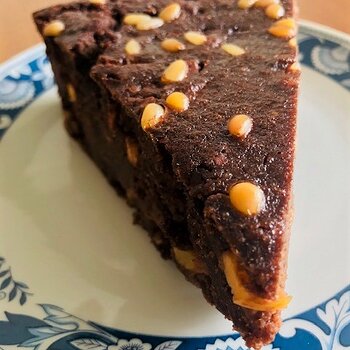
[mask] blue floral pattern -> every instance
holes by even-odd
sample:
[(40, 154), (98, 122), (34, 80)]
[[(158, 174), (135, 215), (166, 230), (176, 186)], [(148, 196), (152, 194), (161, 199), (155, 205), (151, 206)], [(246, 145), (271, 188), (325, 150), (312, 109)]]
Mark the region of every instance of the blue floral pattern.
[[(201, 350), (248, 350), (243, 340), (237, 332), (226, 336), (193, 338), (171, 338), (130, 333), (110, 328), (73, 316), (58, 306), (42, 304), (33, 306), (41, 309), (45, 315), (42, 319), (25, 314), (16, 314), (5, 311), (0, 316), (0, 350), (12, 349), (13, 346), (38, 350), (176, 350), (196, 349)], [(264, 350), (341, 350), (350, 349), (350, 285), (331, 299), (316, 307), (285, 321), (273, 344), (265, 347)], [(44, 46), (40, 46), (25, 55), (12, 67), (0, 68), (0, 139), (20, 114), (37, 96), (51, 88), (54, 83), (52, 71), (44, 51)], [(350, 48), (349, 41), (333, 38), (323, 33), (302, 26), (299, 37), (301, 63), (329, 77), (350, 91)], [(31, 294), (27, 285), (14, 279), (11, 270), (6, 264), (5, 259), (0, 257), (0, 303), (10, 303), (17, 300), (23, 306)]]
[(17, 299), (21, 306), (27, 302), (28, 296), (33, 294), (28, 291), (29, 287), (25, 283), (14, 280), (10, 267), (6, 267), (6, 261), (4, 257), (0, 257), (0, 299), (6, 299), (10, 302)]
[(0, 82), (0, 109), (14, 109), (22, 106), (26, 104), (33, 99), (35, 93), (35, 89), (31, 81), (17, 81), (9, 79)]
[(316, 70), (335, 81), (348, 90), (350, 90), (350, 45), (349, 41), (343, 41), (338, 38), (334, 38), (330, 35), (302, 26), (298, 38), (300, 52), (300, 62), (304, 65)]
[[(52, 350), (56, 349), (69, 350), (186, 350), (194, 349), (199, 350), (248, 350), (242, 337), (237, 333), (219, 337), (183, 338), (172, 338), (135, 334), (103, 326), (90, 321), (85, 321), (70, 314), (61, 308), (53, 305), (44, 304), (38, 306), (44, 311), (45, 317), (40, 319), (26, 315), (5, 312), (6, 320), (0, 322), (0, 346), (5, 350), (7, 346), (15, 345), (19, 347), (30, 348), (34, 350)], [(350, 348), (350, 286), (331, 299), (315, 308), (285, 321), (273, 344), (264, 347), (263, 350), (294, 350), (298, 349), (321, 350), (345, 350)]]
[[(207, 344), (204, 350), (246, 350), (247, 348), (244, 341), (242, 337), (239, 337), (235, 339), (232, 337), (230, 337), (225, 340), (219, 339), (216, 340), (214, 344)], [(273, 345), (268, 345), (263, 348), (263, 350), (280, 350), (278, 349), (273, 347)]]
[(26, 107), (32, 101), (43, 92), (49, 90), (54, 84), (54, 79), (50, 64), (45, 54), (44, 46), (39, 46), (29, 55), (24, 55), (23, 60), (14, 67), (8, 71), (7, 67), (0, 69), (0, 139), (13, 122)]

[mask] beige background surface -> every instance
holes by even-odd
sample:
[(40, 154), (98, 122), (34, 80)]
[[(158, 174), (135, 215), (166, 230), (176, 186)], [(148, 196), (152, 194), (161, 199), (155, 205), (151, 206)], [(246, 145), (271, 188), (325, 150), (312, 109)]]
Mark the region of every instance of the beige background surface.
[[(67, 2), (70, 0), (0, 0), (0, 63), (17, 53), (39, 42), (40, 39), (36, 32), (31, 19), (31, 12), (53, 4)], [(350, 34), (350, 0), (299, 0), (300, 8), (300, 17), (327, 25)]]

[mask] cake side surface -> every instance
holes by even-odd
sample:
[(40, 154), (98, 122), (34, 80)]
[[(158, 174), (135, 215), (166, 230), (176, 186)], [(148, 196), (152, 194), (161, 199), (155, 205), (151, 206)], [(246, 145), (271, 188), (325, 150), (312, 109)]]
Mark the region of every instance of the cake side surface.
[[(295, 66), (297, 50), (289, 41), (296, 33), (284, 38), (271, 34), (271, 27), (283, 30), (291, 24), (295, 11), (291, 0), (281, 2), (287, 22), (280, 27), (259, 6), (242, 10), (236, 1), (198, 1), (177, 1), (181, 13), (173, 20), (153, 29), (141, 30), (123, 22), (131, 11), (160, 17), (168, 1), (110, 1), (100, 5), (84, 2), (54, 7), (35, 14), (36, 23), (46, 42), (66, 114), (66, 128), (83, 146), (114, 186), (136, 210), (136, 220), (147, 229), (153, 242), (165, 258), (172, 258), (187, 278), (201, 288), (207, 300), (218, 308), (242, 334), (248, 345), (257, 348), (272, 341), (280, 325), (280, 308), (288, 302), (283, 291), (286, 273), (286, 257), (289, 233), (296, 118), (296, 109), (299, 73)], [(233, 187), (247, 183), (261, 198), (261, 207), (257, 213), (243, 213), (232, 198)], [(150, 127), (144, 128), (142, 117), (150, 104), (154, 104), (165, 113)], [(178, 61), (187, 69), (183, 79), (171, 82), (164, 78), (167, 67)], [(236, 124), (231, 122), (231, 118), (238, 115), (246, 116), (250, 126), (246, 135), (235, 134)], [(64, 22), (65, 29), (57, 36), (45, 36), (45, 27), (54, 20)], [(170, 52), (164, 41), (171, 38), (177, 38), (170, 46), (175, 52)]]

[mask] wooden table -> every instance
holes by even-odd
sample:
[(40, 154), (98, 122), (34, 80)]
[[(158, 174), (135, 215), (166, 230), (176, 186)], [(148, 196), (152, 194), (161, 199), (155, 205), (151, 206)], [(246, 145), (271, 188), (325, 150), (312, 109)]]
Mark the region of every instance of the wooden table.
[[(69, 2), (69, 0), (0, 0), (0, 63), (17, 53), (39, 42), (40, 39), (35, 29), (31, 19), (31, 13), (34, 11), (50, 5), (58, 3)], [(299, 0), (300, 8), (300, 17), (306, 19), (321, 23), (350, 34), (350, 0)]]

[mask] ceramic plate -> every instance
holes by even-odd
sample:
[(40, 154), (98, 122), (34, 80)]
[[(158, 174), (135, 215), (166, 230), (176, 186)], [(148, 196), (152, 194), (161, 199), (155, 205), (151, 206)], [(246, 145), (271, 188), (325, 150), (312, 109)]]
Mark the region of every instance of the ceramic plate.
[[(43, 46), (37, 46), (0, 67), (0, 136), (4, 136), (0, 144), (0, 349), (97, 350), (176, 350), (195, 349), (218, 350), (246, 350), (242, 339), (215, 309), (206, 303), (199, 290), (187, 282), (171, 263), (162, 260), (141, 228), (132, 224), (132, 213), (123, 200), (117, 197), (100, 173), (75, 142), (67, 136), (62, 126), (62, 113), (52, 73)], [(304, 23), (299, 35), (302, 78), (295, 188), (295, 221), (292, 234), (287, 291), (295, 298), (284, 314), (284, 323), (274, 343), (264, 349), (297, 350), (350, 349), (350, 74), (350, 38), (331, 30)]]

